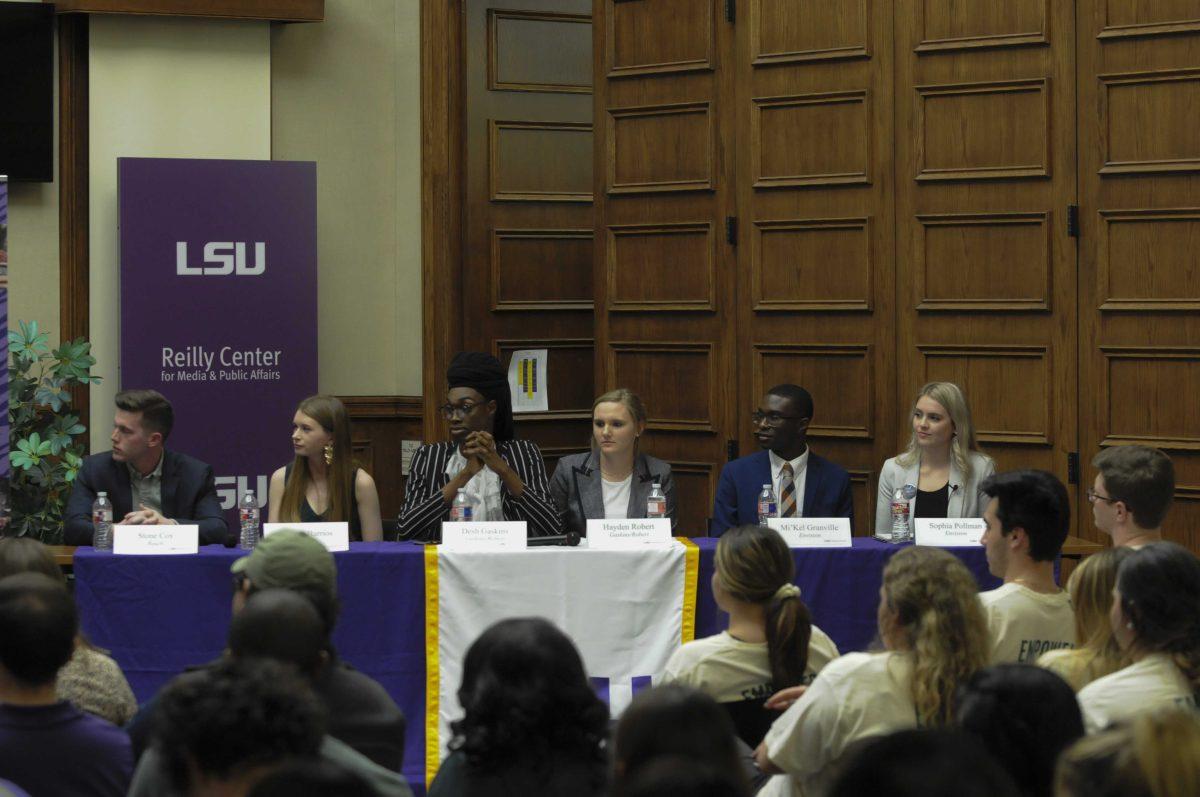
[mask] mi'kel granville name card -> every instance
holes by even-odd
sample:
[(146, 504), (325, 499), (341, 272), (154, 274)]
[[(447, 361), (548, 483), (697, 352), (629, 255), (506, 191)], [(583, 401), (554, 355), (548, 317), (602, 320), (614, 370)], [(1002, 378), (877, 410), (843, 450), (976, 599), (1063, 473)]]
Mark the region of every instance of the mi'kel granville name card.
[(299, 531), (312, 537), (320, 542), (331, 552), (349, 551), (349, 534), (347, 522), (295, 522), (293, 523), (267, 523), (263, 525), (263, 533), (264, 537), (283, 529), (288, 529)]
[(615, 519), (588, 519), (587, 524), (587, 549), (625, 549), (667, 545), (672, 543), (670, 520), (665, 518), (619, 520)]
[(937, 518), (916, 518), (914, 522), (915, 545), (946, 547), (974, 547), (980, 545), (982, 536), (986, 528), (986, 522), (980, 518), (942, 519)]
[(523, 521), (482, 521), (478, 522), (442, 522), (442, 548), (447, 550), (488, 551), (522, 550), (526, 548), (527, 534), (527, 523)]
[(848, 518), (769, 518), (767, 522), (769, 527), (776, 530), (791, 548), (848, 548), (852, 546), (850, 522)]
[(198, 553), (199, 526), (195, 524), (181, 525), (151, 525), (115, 524), (113, 528), (113, 554), (118, 555), (143, 555), (194, 554)]

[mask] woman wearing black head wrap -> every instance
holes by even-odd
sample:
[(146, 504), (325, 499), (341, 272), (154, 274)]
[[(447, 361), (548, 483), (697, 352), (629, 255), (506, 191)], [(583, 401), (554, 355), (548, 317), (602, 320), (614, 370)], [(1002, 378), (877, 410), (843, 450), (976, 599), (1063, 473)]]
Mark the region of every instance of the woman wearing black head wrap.
[(531, 441), (514, 439), (511, 398), (506, 373), (497, 358), (479, 352), (462, 352), (455, 356), (447, 372), (448, 394), (442, 413), (450, 425), (451, 441), (421, 446), (412, 459), (404, 506), (399, 519), (401, 540), (439, 541), (442, 522), (448, 520), (451, 505), (459, 489), (464, 490), (472, 504), (475, 520), (526, 520), (530, 537), (559, 534), (558, 514), (549, 493), (541, 452)]

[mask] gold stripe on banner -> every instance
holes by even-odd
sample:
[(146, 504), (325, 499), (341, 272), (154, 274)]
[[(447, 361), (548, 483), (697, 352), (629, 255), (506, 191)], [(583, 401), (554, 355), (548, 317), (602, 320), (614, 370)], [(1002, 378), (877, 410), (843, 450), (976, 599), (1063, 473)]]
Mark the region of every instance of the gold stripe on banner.
[(424, 552), (425, 580), (426, 710), (425, 736), (426, 746), (426, 791), (432, 782), (440, 766), (439, 723), (439, 696), (440, 682), (438, 630), (439, 604), (438, 554), (436, 545), (427, 545)]
[(685, 546), (685, 575), (681, 631), (682, 642), (686, 644), (695, 638), (695, 628), (699, 555), (699, 548), (690, 538), (682, 537), (676, 537), (678, 541)]

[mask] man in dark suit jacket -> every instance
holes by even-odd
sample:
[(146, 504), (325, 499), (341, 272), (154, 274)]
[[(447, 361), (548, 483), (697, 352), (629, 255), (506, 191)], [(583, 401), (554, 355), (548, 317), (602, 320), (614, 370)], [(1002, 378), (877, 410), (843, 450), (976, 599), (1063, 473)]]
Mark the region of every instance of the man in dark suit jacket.
[(771, 388), (754, 414), (755, 438), (764, 450), (729, 462), (722, 470), (714, 503), (712, 534), (718, 536), (730, 527), (758, 523), (758, 496), (764, 484), (772, 484), (783, 517), (789, 500), (781, 486), (781, 475), (786, 466), (793, 486), (791, 517), (848, 517), (853, 528), (853, 507), (849, 475), (842, 467), (811, 452), (806, 443), (807, 430), (813, 414), (813, 401), (807, 390), (796, 385), (784, 384)]
[(228, 536), (228, 529), (216, 493), (212, 468), (198, 459), (163, 448), (173, 425), (173, 410), (166, 398), (154, 390), (127, 390), (117, 394), (111, 451), (87, 457), (78, 471), (66, 511), (64, 542), (70, 545), (90, 545), (93, 538), (91, 508), (98, 492), (105, 491), (113, 506), (114, 522), (130, 524), (198, 524), (200, 544), (225, 544)]

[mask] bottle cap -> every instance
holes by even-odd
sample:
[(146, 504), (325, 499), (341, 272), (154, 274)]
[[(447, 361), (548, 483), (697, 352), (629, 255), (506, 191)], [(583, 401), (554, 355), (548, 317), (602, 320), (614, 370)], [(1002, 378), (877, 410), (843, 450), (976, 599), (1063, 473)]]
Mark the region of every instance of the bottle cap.
[(107, 497), (107, 492), (105, 491), (98, 491), (97, 493), (97, 497)]

